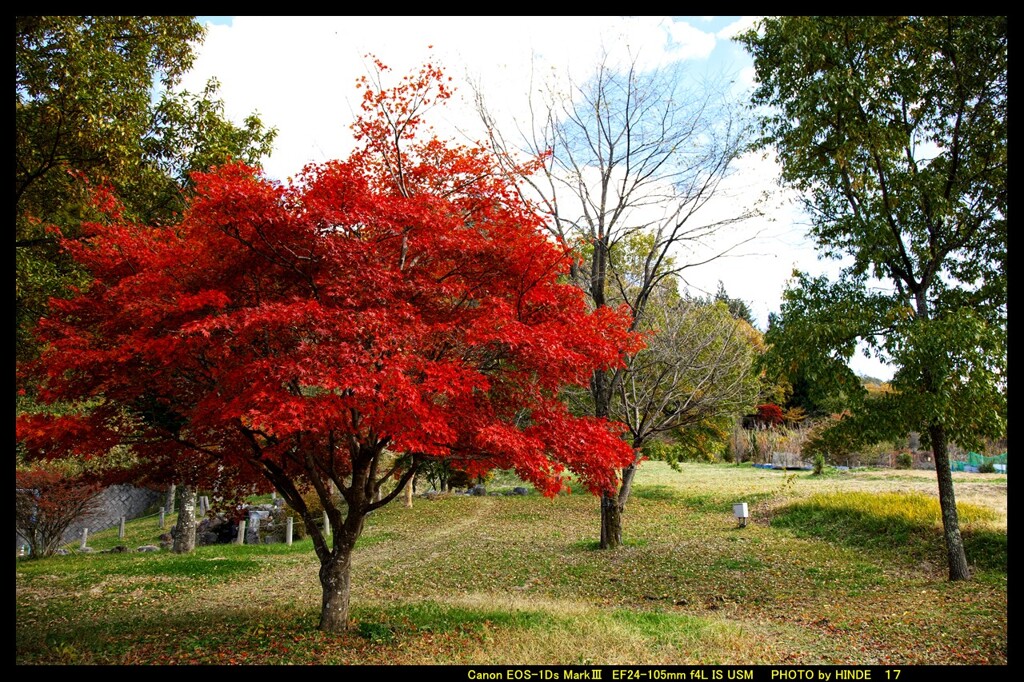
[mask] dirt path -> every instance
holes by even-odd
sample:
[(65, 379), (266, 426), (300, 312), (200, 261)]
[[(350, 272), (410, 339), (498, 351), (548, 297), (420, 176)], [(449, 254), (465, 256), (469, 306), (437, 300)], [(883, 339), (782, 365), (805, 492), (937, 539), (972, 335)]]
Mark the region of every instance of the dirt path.
[[(442, 545), (445, 539), (459, 534), (474, 526), (480, 526), (495, 510), (495, 500), (480, 496), (472, 507), (470, 513), (452, 522), (439, 526), (433, 526), (426, 532), (404, 534), (401, 540), (403, 550), (397, 557), (393, 544), (389, 541), (378, 543), (363, 549), (357, 549), (353, 559), (353, 567), (363, 569), (373, 565), (386, 573), (400, 573), (412, 565), (439, 558), (443, 555), (437, 548)], [(413, 504), (431, 504), (418, 500)]]
[[(263, 571), (256, 571), (250, 576), (238, 578), (197, 591), (195, 602), (197, 611), (227, 607), (248, 609), (277, 608), (284, 602), (306, 607), (319, 604), (322, 594), (319, 579), (319, 562), (315, 554), (311, 551), (307, 554), (289, 556), (271, 555), (265, 560), (273, 565), (272, 579)], [(399, 540), (390, 539), (362, 548), (357, 547), (353, 557), (353, 595), (366, 590), (376, 592), (375, 586), (397, 583), (407, 571), (420, 569), (426, 564), (443, 557), (444, 540), (481, 523), (495, 512), (495, 501), (480, 497), (469, 513), (454, 522), (413, 533), (403, 533)], [(396, 551), (394, 542), (401, 542), (402, 551)], [(418, 499), (416, 504), (430, 504)]]

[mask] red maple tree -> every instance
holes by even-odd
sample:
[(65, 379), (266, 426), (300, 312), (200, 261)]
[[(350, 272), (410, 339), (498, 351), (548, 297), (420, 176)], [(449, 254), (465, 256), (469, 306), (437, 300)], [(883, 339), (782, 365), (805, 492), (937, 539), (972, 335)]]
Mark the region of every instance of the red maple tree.
[(764, 425), (771, 426), (776, 426), (781, 425), (784, 421), (784, 416), (781, 407), (772, 403), (757, 405), (756, 412), (758, 422)]
[[(422, 112), (448, 97), (444, 75), (430, 64), (393, 89), (379, 88), (364, 78), (363, 114), (353, 127), (362, 146), (347, 160), (309, 166), (289, 185), (269, 180), (253, 169), (236, 163), (195, 177), (195, 195), (180, 222), (165, 228), (123, 223), (90, 226), (90, 239), (65, 245), (96, 279), (70, 300), (53, 302), (54, 313), (38, 326), (47, 351), (27, 372), (43, 402), (91, 400), (90, 410), (67, 416), (24, 416), (18, 420), (18, 438), (32, 454), (101, 457), (117, 444), (130, 444), (150, 476), (230, 476), (234, 485), (267, 480), (304, 520), (321, 564), (322, 608), (319, 629), (333, 631), (348, 627), (350, 560), (367, 513), (391, 501), (424, 462), (437, 457), (471, 473), (510, 468), (549, 495), (561, 490), (570, 471), (594, 493), (614, 490), (617, 470), (632, 461), (632, 452), (613, 423), (571, 414), (558, 395), (565, 385), (586, 385), (595, 369), (615, 366), (643, 343), (627, 331), (628, 316), (606, 307), (588, 313), (579, 289), (559, 281), (570, 266), (570, 251), (542, 237), (539, 216), (516, 195), (485, 151), (446, 144), (420, 134)], [(335, 532), (326, 537), (302, 497), (315, 488)]]

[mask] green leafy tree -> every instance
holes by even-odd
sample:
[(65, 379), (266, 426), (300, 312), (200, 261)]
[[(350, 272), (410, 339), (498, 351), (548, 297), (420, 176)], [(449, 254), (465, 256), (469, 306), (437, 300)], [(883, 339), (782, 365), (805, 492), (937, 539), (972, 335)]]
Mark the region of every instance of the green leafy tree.
[(30, 329), (47, 308), (47, 299), (85, 281), (82, 275), (58, 249), (50, 226), (59, 227), (65, 235), (76, 235), (83, 221), (101, 218), (89, 200), (95, 187), (109, 187), (123, 203), (127, 216), (147, 224), (167, 224), (185, 206), (182, 191), (189, 186), (188, 172), (224, 162), (229, 157), (253, 163), (269, 153), (276, 132), (265, 128), (257, 115), (250, 115), (240, 127), (225, 119), (214, 80), (198, 95), (172, 90), (193, 62), (195, 46), (205, 31), (193, 16), (20, 16), (15, 19), (16, 110), (15, 114), (16, 198), (16, 343), (19, 360), (35, 355)]
[(856, 344), (844, 346), (824, 369), (819, 362), (809, 360), (810, 354), (801, 342), (790, 344), (783, 354), (782, 347), (786, 344), (784, 329), (788, 321), (792, 327), (792, 320), (784, 320), (778, 313), (770, 313), (766, 339), (773, 340), (778, 346), (774, 353), (762, 355), (760, 359), (766, 378), (784, 386), (784, 390), (771, 397), (766, 397), (766, 401), (793, 408), (800, 408), (813, 417), (822, 417), (846, 410), (850, 405), (850, 391), (858, 392), (860, 382), (850, 382), (844, 369), (846, 354), (852, 354)]
[[(616, 391), (609, 399), (610, 417), (626, 425), (626, 436), (634, 450), (634, 460), (621, 471), (619, 488), (614, 498), (618, 511), (625, 511), (638, 467), (645, 456), (677, 466), (681, 458), (706, 459), (723, 446), (732, 422), (755, 405), (760, 386), (754, 362), (763, 350), (760, 332), (734, 313), (728, 301), (704, 297), (691, 298), (678, 292), (677, 263), (673, 255), (666, 256), (652, 274), (647, 272), (649, 255), (656, 247), (656, 236), (645, 231), (625, 235), (606, 256), (611, 285), (606, 300), (608, 306), (629, 305), (644, 296), (640, 314), (631, 318), (635, 328), (645, 334), (647, 347), (626, 359), (626, 365), (615, 374)], [(593, 413), (596, 399), (591, 385), (591, 391), (577, 391), (567, 396), (577, 412)], [(578, 250), (584, 271), (589, 268), (596, 251), (590, 243), (584, 243)]]
[(752, 327), (756, 327), (756, 322), (754, 318), (753, 313), (746, 301), (742, 299), (731, 297), (726, 290), (723, 282), (719, 279), (717, 291), (714, 297), (714, 301), (722, 303), (726, 305), (729, 311), (735, 318), (743, 320)]
[[(647, 309), (642, 329), (649, 332), (647, 347), (630, 357), (618, 388), (618, 400), (613, 403), (613, 416), (627, 425), (628, 433), (637, 456), (632, 464), (623, 469), (618, 499), (620, 507), (625, 508), (641, 454), (651, 455), (652, 450), (644, 447), (657, 436), (670, 436), (682, 447), (677, 452), (689, 452), (723, 442), (729, 432), (726, 424), (753, 408), (758, 395), (759, 383), (754, 369), (759, 333), (743, 320), (735, 318), (724, 303), (706, 303), (684, 298), (666, 303), (653, 299)], [(670, 450), (667, 459), (671, 465), (678, 456)]]
[[(972, 448), (982, 436), (1005, 431), (1006, 401), (1007, 17), (994, 16), (860, 17), (769, 17), (739, 38), (754, 58), (758, 82), (753, 103), (765, 106), (762, 143), (777, 148), (784, 180), (802, 192), (811, 221), (810, 233), (826, 256), (846, 259), (836, 281), (797, 273), (781, 307), (780, 322), (767, 334), (775, 357), (804, 360), (808, 379), (844, 388), (851, 400), (851, 417), (839, 423), (862, 439), (880, 440), (917, 429), (933, 450), (951, 581), (970, 578), (960, 532), (948, 454), (949, 442)], [(896, 369), (889, 393), (866, 402), (860, 383), (846, 365), (860, 341)]]

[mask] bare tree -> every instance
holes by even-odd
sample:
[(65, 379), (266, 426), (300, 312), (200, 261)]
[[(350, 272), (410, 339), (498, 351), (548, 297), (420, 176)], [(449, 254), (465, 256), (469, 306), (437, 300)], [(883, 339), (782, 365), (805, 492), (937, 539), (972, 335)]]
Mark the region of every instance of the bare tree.
[[(637, 330), (651, 296), (661, 282), (680, 276), (683, 271), (717, 260), (754, 237), (727, 239), (725, 247), (714, 248), (727, 229), (757, 215), (756, 207), (737, 206), (729, 214), (709, 210), (709, 202), (721, 193), (723, 181), (744, 148), (748, 133), (739, 104), (730, 104), (722, 90), (709, 84), (688, 88), (681, 69), (644, 70), (635, 58), (620, 70), (606, 56), (585, 83), (571, 82), (567, 95), (548, 90), (541, 103), (531, 96), (531, 120), (519, 128), (520, 142), (514, 145), (502, 134), (478, 87), (477, 108), (489, 132), (491, 145), (508, 159), (510, 169), (519, 152), (546, 158), (540, 173), (520, 178), (519, 189), (546, 212), (552, 237), (579, 248), (585, 257), (571, 272), (575, 282), (584, 290), (594, 307), (609, 305), (616, 297), (629, 308)], [(591, 384), (593, 412), (596, 417), (610, 417), (625, 370), (595, 372)], [(602, 499), (601, 548), (614, 548), (621, 544), (621, 513), (624, 508), (617, 495), (607, 494)], [(617, 269), (615, 255), (633, 235), (646, 235), (648, 247), (628, 272)]]

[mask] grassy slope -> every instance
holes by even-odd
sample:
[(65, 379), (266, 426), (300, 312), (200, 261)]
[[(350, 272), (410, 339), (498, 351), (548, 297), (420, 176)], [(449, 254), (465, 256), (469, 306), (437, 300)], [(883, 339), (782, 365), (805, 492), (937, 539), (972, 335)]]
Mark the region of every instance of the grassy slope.
[[(905, 515), (924, 514), (913, 493), (934, 494), (934, 473), (869, 471), (820, 477), (726, 465), (685, 465), (681, 474), (655, 462), (644, 464), (624, 520), (626, 546), (612, 553), (594, 549), (600, 521), (596, 499), (579, 493), (550, 500), (539, 497), (449, 497), (431, 501), (417, 499), (413, 510), (394, 504), (371, 516), (353, 565), (353, 630), (340, 637), (316, 632), (320, 598), (316, 560), (307, 541), (288, 546), (202, 547), (190, 556), (133, 553), (72, 556), (17, 563), (17, 663), (144, 664), (156, 663), (347, 664), (1004, 664), (1007, 656), (1007, 582), (1005, 566), (1006, 476), (957, 475), (957, 494), (966, 511), (965, 534), (986, 538), (985, 559), (970, 584), (946, 582), (938, 522), (914, 517), (888, 541), (889, 523), (876, 524), (889, 508), (849, 510), (841, 504), (853, 492), (896, 493), (891, 505)], [(94, 548), (154, 542), (160, 532), (152, 518), (130, 524), (126, 541), (117, 540), (116, 529), (89, 539)], [(740, 500), (750, 504), (753, 523), (738, 529), (730, 506)]]

